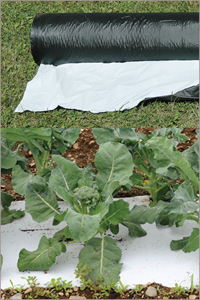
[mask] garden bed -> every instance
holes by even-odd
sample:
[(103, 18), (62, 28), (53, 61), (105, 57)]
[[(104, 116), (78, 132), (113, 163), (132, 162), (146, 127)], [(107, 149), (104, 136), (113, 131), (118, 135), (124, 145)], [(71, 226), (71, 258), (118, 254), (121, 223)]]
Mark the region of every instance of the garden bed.
[[(47, 289), (51, 292), (51, 296), (44, 291), (45, 298), (42, 295), (42, 291), (37, 288), (36, 290), (32, 281), (32, 290), (29, 289), (30, 284), (25, 286), (25, 290), (19, 290), (27, 292), (18, 296), (25, 298), (34, 297), (38, 299), (56, 298), (56, 297), (61, 299), (85, 296), (87, 298), (97, 297), (104, 298), (154, 298), (158, 299), (169, 298), (187, 298), (194, 299), (198, 296), (198, 292), (195, 286), (198, 282), (198, 251), (194, 252), (186, 253), (180, 250), (175, 251), (171, 251), (170, 244), (173, 237), (176, 240), (191, 233), (192, 225), (190, 220), (185, 221), (183, 226), (179, 227), (157, 226), (147, 219), (141, 227), (149, 233), (145, 236), (139, 235), (129, 237), (127, 228), (119, 224), (119, 235), (113, 235), (113, 231), (117, 230), (115, 226), (110, 230), (105, 233), (105, 237), (112, 237), (114, 242), (122, 251), (122, 257), (119, 262), (123, 264), (120, 276), (123, 286), (121, 289), (113, 287), (108, 293), (97, 295), (98, 290), (92, 291), (87, 287), (82, 292), (78, 286), (80, 286), (80, 280), (75, 278), (74, 271), (77, 265), (79, 252), (83, 247), (83, 243), (67, 245), (67, 253), (60, 254), (55, 263), (48, 271), (25, 271), (25, 273), (20, 272), (17, 268), (17, 258), (22, 247), (31, 251), (35, 250), (41, 236), (45, 235), (50, 239), (54, 233), (51, 219), (41, 224), (33, 221), (30, 214), (26, 211), (24, 217), (2, 227), (2, 240), (5, 235), (5, 241), (2, 245), (3, 263), (2, 276), (7, 281), (2, 281), (2, 298), (6, 299), (12, 296), (14, 286), (9, 290), (4, 290), (10, 285), (9, 278), (15, 284), (25, 284), (25, 280), (19, 278), (25, 275), (37, 276), (40, 288), (46, 283), (51, 281), (52, 277), (57, 278), (62, 277), (62, 280), (72, 281), (72, 286), (66, 291), (61, 283), (60, 288), (53, 291), (50, 285)], [(94, 160), (99, 147), (92, 133), (92, 129), (82, 129), (78, 139), (62, 156), (69, 159), (77, 164), (81, 168), (86, 167), (89, 162), (95, 169)], [(130, 203), (130, 209), (135, 204), (148, 204), (150, 199), (147, 190), (134, 187), (129, 192), (121, 188), (115, 196), (115, 201), (121, 206), (123, 211), (122, 215), (127, 213), (126, 202)], [(13, 175), (9, 174), (1, 174), (5, 184), (1, 185), (3, 191), (12, 195), (14, 200), (11, 204), (10, 208), (20, 208), (24, 209), (25, 205), (23, 200), (24, 196), (18, 194), (13, 190), (11, 180)], [(184, 129), (183, 133), (190, 137), (188, 141), (178, 144), (177, 148), (181, 152), (190, 147), (197, 141), (197, 135), (194, 129)], [(33, 174), (37, 174), (35, 161), (30, 150), (24, 151), (22, 148), (19, 153), (25, 155), (28, 162), (28, 168)], [(150, 286), (156, 287), (156, 296), (146, 294), (146, 290)], [(154, 130), (152, 129), (140, 129), (140, 131), (148, 135)], [(57, 155), (53, 155), (58, 169), (60, 163), (60, 159)], [(136, 174), (142, 176), (144, 181), (146, 175), (137, 169)], [(59, 201), (59, 207), (66, 206), (68, 203)], [(173, 182), (181, 184), (184, 180), (178, 179)], [(11, 258), (15, 260), (14, 267), (9, 263), (13, 264)], [(198, 186), (193, 175), (195, 187)], [(56, 228), (57, 231), (62, 224), (61, 222)], [(10, 243), (12, 246), (11, 253), (9, 249)], [(20, 241), (18, 250), (16, 243)], [(126, 161), (127, 168), (131, 170), (131, 166), (129, 167)], [(117, 149), (113, 143), (113, 150)], [(97, 169), (102, 169), (101, 164)], [(125, 200), (117, 200), (122, 197)], [(116, 205), (110, 205), (116, 209)], [(65, 258), (68, 260), (65, 266)], [(107, 216), (111, 219), (108, 211)], [(123, 219), (120, 220), (124, 226)], [(119, 145), (120, 149), (125, 148)], [(136, 196), (136, 198), (126, 198)], [(56, 200), (61, 200), (58, 196)], [(70, 270), (70, 265), (74, 267)], [(86, 241), (81, 238), (80, 241)], [(129, 164), (131, 159), (129, 156)], [(98, 163), (97, 158), (95, 163)], [(61, 272), (62, 268), (64, 273)]]
[[(191, 283), (191, 276), (194, 275), (194, 286), (198, 284), (199, 262), (198, 251), (185, 254), (183, 251), (171, 251), (169, 245), (172, 238), (177, 239), (189, 234), (193, 225), (191, 221), (187, 221), (181, 229), (174, 226), (170, 228), (158, 228), (154, 225), (146, 224), (142, 226), (147, 232), (147, 236), (140, 238), (133, 238), (129, 237), (127, 228), (121, 225), (119, 234), (115, 236), (108, 230), (107, 235), (113, 237), (122, 251), (122, 257), (120, 261), (123, 265), (120, 277), (124, 286), (129, 285), (127, 291), (121, 294), (114, 291), (109, 292), (108, 299), (115, 298), (131, 298), (138, 299), (142, 298), (149, 299), (154, 298), (154, 299), (166, 297), (173, 299), (181, 298), (182, 299), (190, 297), (184, 292), (190, 289)], [(83, 244), (70, 244), (67, 248), (67, 252), (62, 254), (56, 259), (56, 263), (47, 272), (39, 271), (32, 271), (20, 272), (17, 268), (17, 260), (21, 249), (25, 248), (30, 251), (35, 250), (40, 239), (44, 235), (51, 238), (55, 232), (65, 226), (61, 222), (56, 228), (52, 226), (52, 218), (41, 224), (34, 222), (30, 214), (25, 211), (25, 217), (3, 226), (1, 235), (2, 243), (2, 252), (4, 257), (4, 261), (1, 276), (1, 286), (7, 297), (10, 294), (5, 289), (11, 286), (9, 279), (15, 284), (25, 285), (24, 292), (30, 287), (22, 277), (35, 276), (40, 287), (45, 287), (45, 283), (50, 282), (52, 278), (62, 278), (62, 280), (71, 281), (73, 286), (80, 286), (80, 280), (75, 278), (74, 270), (76, 269), (79, 251), (83, 248)], [(79, 295), (91, 299), (94, 292), (88, 288), (83, 291), (71, 288), (68, 297), (62, 294), (64, 290), (59, 290), (57, 294), (60, 299), (66, 299), (72, 296)], [(132, 209), (135, 204), (140, 205), (149, 203), (149, 196), (140, 196), (126, 199)], [(157, 296), (153, 297), (148, 297), (145, 293), (148, 286), (153, 286), (157, 288)], [(24, 209), (25, 206), (23, 201), (13, 202), (11, 208)], [(59, 206), (62, 210), (66, 209), (67, 203), (60, 202)], [(175, 286), (177, 283), (177, 292), (170, 288)], [(30, 297), (31, 291), (23, 296)], [(196, 289), (192, 294), (197, 296)], [(181, 287), (185, 287), (185, 291), (181, 291)], [(139, 292), (141, 286), (145, 287)], [(160, 292), (164, 289), (165, 292)]]

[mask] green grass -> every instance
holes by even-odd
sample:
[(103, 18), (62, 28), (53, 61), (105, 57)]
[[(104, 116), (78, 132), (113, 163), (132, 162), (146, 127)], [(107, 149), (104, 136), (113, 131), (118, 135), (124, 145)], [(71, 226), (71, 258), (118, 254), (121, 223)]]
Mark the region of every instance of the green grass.
[(78, 1), (68, 1), (64, 2), (56, 1), (40, 1), (42, 2), (34, 1), (3, 1), (1, 4), (1, 63), (1, 127), (104, 127), (190, 127), (199, 127), (199, 103), (187, 101), (183, 102), (177, 101), (170, 102), (154, 101), (145, 102), (130, 110), (122, 112), (111, 112), (96, 114), (72, 110), (60, 109), (47, 112), (25, 112), (21, 114), (13, 112), (21, 100), (27, 84), (36, 74), (38, 67), (33, 60), (30, 49), (30, 31), (33, 19), (37, 13), (62, 12), (83, 12), (87, 13), (96, 12), (188, 12), (199, 12), (199, 5), (198, 1), (108, 1), (90, 1), (86, 2)]

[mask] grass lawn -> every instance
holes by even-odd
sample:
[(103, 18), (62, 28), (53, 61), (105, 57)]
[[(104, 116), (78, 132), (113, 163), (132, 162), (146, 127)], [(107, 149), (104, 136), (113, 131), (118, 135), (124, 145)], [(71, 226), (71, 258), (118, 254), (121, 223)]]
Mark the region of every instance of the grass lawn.
[(27, 82), (31, 80), (36, 74), (38, 67), (32, 57), (30, 49), (30, 31), (33, 19), (37, 13), (74, 12), (86, 13), (97, 12), (136, 12), (140, 13), (145, 12), (199, 12), (199, 1), (104, 1), (68, 1), (64, 2), (56, 1), (26, 1), (3, 1), (1, 4), (1, 126), (4, 127), (105, 127), (199, 127), (199, 105), (198, 101), (186, 101), (182, 102), (176, 100), (172, 102), (154, 101), (143, 102), (139, 106), (127, 111), (110, 112), (97, 114), (79, 111), (62, 109), (46, 112), (25, 112), (21, 114), (13, 112), (16, 107), (22, 98)]

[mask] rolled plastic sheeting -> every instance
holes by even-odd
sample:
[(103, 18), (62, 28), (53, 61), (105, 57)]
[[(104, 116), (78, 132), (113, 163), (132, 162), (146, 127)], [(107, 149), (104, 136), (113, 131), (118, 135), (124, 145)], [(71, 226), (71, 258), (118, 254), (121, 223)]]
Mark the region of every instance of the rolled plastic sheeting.
[(120, 62), (143, 61), (174, 60), (199, 60), (199, 13), (92, 13), (88, 14), (80, 13), (57, 13), (55, 14), (38, 14), (34, 19), (31, 30), (31, 49), (34, 60), (38, 64), (52, 64), (56, 66), (67, 63), (98, 62)]
[(40, 14), (35, 17), (31, 31), (31, 50), (36, 63), (40, 65), (37, 74), (27, 85), (24, 95), (14, 112), (22, 112), (27, 110), (35, 112), (52, 110), (58, 107), (88, 111), (95, 113), (128, 109), (135, 107), (142, 101), (157, 98), (172, 100), (177, 98), (182, 99), (199, 99), (199, 13), (123, 14), (96, 14)]

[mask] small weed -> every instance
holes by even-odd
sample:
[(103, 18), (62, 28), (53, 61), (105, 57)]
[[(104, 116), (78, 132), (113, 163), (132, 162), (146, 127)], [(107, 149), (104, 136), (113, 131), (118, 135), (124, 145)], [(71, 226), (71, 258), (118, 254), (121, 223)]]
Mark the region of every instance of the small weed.
[(119, 282), (120, 286), (118, 288), (118, 285), (115, 289), (115, 291), (121, 294), (125, 293), (129, 286), (129, 285), (124, 286), (121, 281), (120, 279)]
[(47, 290), (43, 290), (42, 288), (38, 288), (38, 286), (35, 291), (34, 289), (31, 293), (30, 291), (30, 295), (26, 296), (28, 297), (24, 296), (28, 299), (34, 299), (39, 297), (37, 296), (45, 296), (45, 295), (49, 297), (47, 298), (54, 299), (59, 299), (59, 296), (56, 294), (52, 292), (56, 290), (54, 289), (49, 290), (51, 291)]
[(176, 295), (180, 295), (181, 293), (188, 294), (188, 293), (185, 288), (180, 285), (179, 286), (176, 282), (175, 285), (175, 287), (172, 287), (172, 290), (176, 293), (178, 294)]
[(36, 276), (32, 277), (34, 276), (28, 276), (28, 278), (22, 277), (20, 278), (27, 280), (28, 283), (31, 288), (35, 288), (35, 290), (37, 286), (41, 284), (39, 283), (36, 284), (36, 280), (37, 282)]
[(15, 287), (11, 279), (9, 280), (11, 284), (11, 287), (8, 287), (8, 289), (13, 290), (15, 289)]
[(120, 285), (122, 287), (118, 287), (117, 288), (116, 283), (113, 279), (110, 279), (110, 284), (106, 284), (102, 276), (96, 279), (96, 284), (94, 283), (88, 275), (92, 270), (91, 268), (86, 265), (82, 266), (82, 264), (78, 264), (77, 267), (76, 271), (75, 269), (76, 278), (80, 277), (81, 289), (82, 290), (83, 290), (87, 287), (94, 291), (94, 293), (93, 297), (97, 299), (100, 299), (104, 297), (108, 297), (110, 293), (108, 292), (111, 291), (113, 288), (113, 290), (117, 290), (121, 289), (121, 291), (125, 288), (121, 282)]
[[(168, 293), (164, 290), (161, 291), (159, 287), (160, 286), (157, 286), (157, 290), (159, 293), (159, 294), (163, 293), (168, 296)], [(168, 298), (167, 297), (167, 299), (168, 299)]]
[[(19, 293), (21, 293), (23, 288), (24, 288), (24, 284), (23, 286), (18, 284), (19, 285), (15, 285), (14, 287), (14, 285), (11, 279), (10, 278), (11, 287), (8, 287), (8, 289), (12, 290), (16, 289)], [(18, 288), (16, 287), (19, 286)]]
[[(67, 288), (72, 288), (72, 282), (66, 282), (66, 280), (63, 280), (63, 282), (61, 277), (60, 277), (56, 279), (54, 278), (52, 278), (50, 284), (49, 282), (44, 285), (46, 285), (48, 284), (47, 288), (52, 287), (54, 288), (50, 291), (41, 289), (42, 288), (36, 287), (41, 283), (36, 283), (37, 281), (36, 276), (32, 277), (33, 276), (28, 276), (28, 278), (22, 277), (20, 278), (27, 280), (29, 286), (33, 289), (32, 292), (26, 297), (30, 299), (37, 298), (38, 296), (42, 296), (46, 295), (51, 299), (59, 299), (59, 296), (53, 292), (55, 291), (59, 291), (63, 289), (68, 292), (72, 292), (72, 290), (71, 289), (67, 290)], [(11, 282), (12, 286), (13, 286), (12, 280)]]
[(190, 292), (192, 293), (194, 290), (193, 275), (195, 274), (192, 274), (191, 279), (191, 285)]
[[(66, 290), (68, 288), (72, 288), (72, 281), (68, 282), (65, 281), (67, 280), (61, 281), (62, 278), (60, 276), (58, 279), (57, 277), (57, 281), (55, 278), (52, 278), (50, 283), (46, 283), (49, 285), (47, 287), (49, 288), (50, 286), (55, 287), (55, 289), (59, 291), (60, 290), (64, 289), (66, 293)], [(71, 292), (71, 290), (67, 290), (69, 292)]]
[(21, 293), (24, 287), (25, 286), (20, 285), (16, 285), (20, 287), (18, 289), (16, 286), (16, 290), (20, 293)]
[(134, 290), (136, 294), (137, 294), (142, 291), (145, 286), (143, 286), (135, 285), (135, 286)]
[[(41, 291), (43, 290), (40, 291), (40, 290), (37, 291), (37, 295), (41, 295), (42, 296), (46, 295), (50, 298), (55, 298), (55, 294), (53, 292), (55, 289), (50, 290), (52, 291), (46, 290)], [(57, 298), (57, 295), (56, 296)]]
[(192, 274), (191, 279), (191, 284), (190, 291), (192, 294), (195, 288), (198, 290), (199, 290), (199, 285), (194, 286), (194, 274)]

